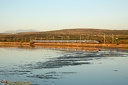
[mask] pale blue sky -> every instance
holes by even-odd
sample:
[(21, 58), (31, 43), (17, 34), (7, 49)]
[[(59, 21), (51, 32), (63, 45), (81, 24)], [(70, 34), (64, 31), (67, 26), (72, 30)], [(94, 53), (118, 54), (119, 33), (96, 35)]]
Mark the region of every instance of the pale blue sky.
[(64, 29), (71, 28), (90, 28), (109, 29), (123, 29), (128, 30), (128, 0), (0, 0), (0, 32), (4, 32), (8, 30), (27, 29), (33, 29), (41, 31), (52, 30)]

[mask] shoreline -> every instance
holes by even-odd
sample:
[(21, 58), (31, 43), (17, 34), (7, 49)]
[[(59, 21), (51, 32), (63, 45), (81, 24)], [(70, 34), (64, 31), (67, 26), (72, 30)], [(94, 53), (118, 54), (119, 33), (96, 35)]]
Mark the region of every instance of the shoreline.
[[(88, 48), (97, 48), (98, 49), (99, 48), (110, 49), (108, 48), (113, 49), (127, 49), (128, 51), (128, 44), (118, 44), (120, 45), (114, 44), (93, 44), (79, 43), (34, 43), (32, 46), (35, 47), (52, 47), (50, 48), (54, 47), (58, 48), (56, 47), (63, 48), (83, 48), (81, 49)], [(0, 47), (5, 47), (3, 46), (8, 47), (31, 47), (31, 45), (29, 42), (0, 42)]]

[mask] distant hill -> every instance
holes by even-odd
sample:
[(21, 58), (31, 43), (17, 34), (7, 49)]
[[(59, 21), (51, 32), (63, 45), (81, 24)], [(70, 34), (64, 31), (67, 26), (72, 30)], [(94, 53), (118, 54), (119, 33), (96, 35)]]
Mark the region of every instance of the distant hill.
[(102, 43), (103, 43), (105, 38), (105, 42), (108, 43), (112, 43), (112, 38), (115, 40), (113, 41), (117, 43), (117, 38), (118, 40), (118, 44), (119, 42), (122, 43), (128, 43), (128, 30), (113, 30), (97, 29), (89, 29), (87, 28), (83, 29), (85, 28), (79, 29), (81, 28), (77, 28), (75, 29), (69, 29), (55, 30), (51, 31), (39, 32), (34, 32), (36, 31), (32, 32), (33, 31), (29, 32), (25, 31), (24, 33), (24, 31), (13, 34), (8, 34), (4, 35), (2, 34), (0, 35), (1, 39), (0, 37), (1, 40), (0, 41), (15, 41), (13, 40), (17, 39), (17, 41), (29, 41), (35, 39), (51, 40), (63, 40), (61, 39), (68, 40), (66, 39), (75, 40), (80, 40), (78, 39), (87, 40), (96, 40), (101, 42)]
[(26, 30), (20, 29), (16, 30), (10, 30), (3, 33), (5, 33), (14, 34), (24, 32), (37, 32), (37, 30), (29, 29)]

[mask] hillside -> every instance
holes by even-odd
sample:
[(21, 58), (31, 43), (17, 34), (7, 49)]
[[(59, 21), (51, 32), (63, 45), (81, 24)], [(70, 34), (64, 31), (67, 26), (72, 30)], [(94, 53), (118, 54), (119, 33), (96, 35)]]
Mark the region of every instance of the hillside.
[(64, 29), (62, 30), (49, 31), (45, 33), (56, 34), (65, 34), (63, 35), (67, 34), (71, 34), (74, 35), (78, 34), (87, 35), (93, 34), (98, 35), (104, 34), (109, 35), (113, 34), (116, 35), (127, 35), (128, 34), (128, 30), (110, 30), (96, 29)]
[[(80, 29), (81, 28), (77, 29), (70, 29), (56, 30), (52, 31), (38, 32), (22, 32), (14, 34), (0, 34), (0, 39), (1, 43), (3, 41), (9, 42), (12, 41), (10, 42), (17, 41), (22, 41), (29, 42), (31, 40), (36, 39), (51, 40), (68, 40), (66, 39), (70, 40), (68, 39), (73, 40), (96, 40), (100, 42), (101, 43), (105, 43), (103, 42), (109, 43), (128, 43), (128, 30), (111, 30), (95, 29), (82, 29), (84, 28)], [(113, 42), (112, 41), (113, 38)]]

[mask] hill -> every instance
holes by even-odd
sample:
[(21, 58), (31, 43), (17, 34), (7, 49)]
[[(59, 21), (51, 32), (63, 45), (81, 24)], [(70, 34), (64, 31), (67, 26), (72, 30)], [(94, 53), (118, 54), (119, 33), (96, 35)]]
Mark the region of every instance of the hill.
[(96, 40), (100, 42), (101, 43), (128, 43), (128, 30), (112, 30), (96, 29), (90, 29), (84, 28), (86, 29), (75, 28), (77, 29), (70, 29), (56, 30), (52, 31), (38, 32), (22, 32), (14, 34), (0, 34), (0, 41), (7, 41), (5, 42), (12, 41), (10, 42), (17, 41), (22, 41), (29, 42), (31, 40), (36, 39), (51, 40), (68, 40), (66, 39), (70, 40), (68, 39), (73, 40)]
[(128, 30), (111, 30), (97, 29), (88, 29), (84, 28), (86, 29), (82, 29), (78, 28), (80, 29), (65, 29), (61, 30), (49, 31), (46, 33), (55, 34), (65, 34), (63, 35), (67, 34), (71, 34), (76, 35), (77, 34), (88, 35), (93, 34), (98, 35), (102, 34), (111, 35), (111, 34), (118, 35), (127, 35), (128, 34)]

